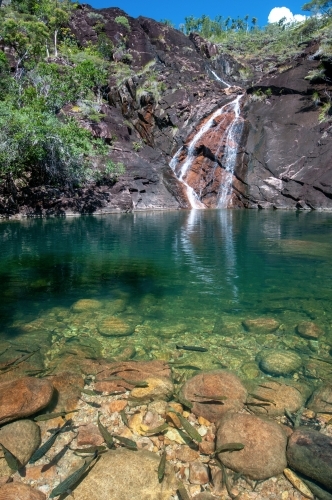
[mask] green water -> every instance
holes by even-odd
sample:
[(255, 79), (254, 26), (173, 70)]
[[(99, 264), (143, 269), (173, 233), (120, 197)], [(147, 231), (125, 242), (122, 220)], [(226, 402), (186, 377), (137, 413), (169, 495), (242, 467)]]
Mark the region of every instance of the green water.
[[(1, 348), (11, 345), (27, 348), (41, 347), (45, 363), (69, 353), (78, 356), (101, 356), (111, 359), (121, 354), (124, 348), (131, 347), (134, 359), (160, 359), (171, 360), (179, 356), (176, 344), (198, 345), (209, 349), (208, 353), (184, 353), (184, 362), (203, 368), (225, 366), (248, 378), (262, 375), (258, 368), (257, 354), (264, 349), (290, 349), (300, 354), (303, 360), (300, 378), (329, 378), (332, 365), (320, 363), (313, 367), (312, 355), (332, 360), (332, 214), (316, 213), (207, 210), (205, 211), (157, 212), (63, 219), (13, 221), (0, 223), (0, 318)], [(273, 318), (281, 324), (275, 332), (248, 332), (241, 322), (255, 318)], [(313, 321), (326, 332), (318, 341), (310, 341), (298, 335), (295, 328), (300, 321)], [(106, 336), (100, 333), (105, 320), (110, 328)], [(116, 336), (123, 331), (128, 336)]]

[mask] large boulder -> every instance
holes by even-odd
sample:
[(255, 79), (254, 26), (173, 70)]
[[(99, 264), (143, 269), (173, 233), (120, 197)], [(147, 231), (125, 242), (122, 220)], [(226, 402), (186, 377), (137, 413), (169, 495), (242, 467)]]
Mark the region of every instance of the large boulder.
[[(192, 402), (193, 406), (192, 410), (194, 414), (201, 416), (211, 422), (216, 422), (221, 416), (230, 411), (237, 411), (242, 409), (247, 397), (247, 391), (238, 377), (234, 374), (230, 372), (222, 370), (214, 370), (207, 372), (202, 372), (186, 381), (181, 390), (181, 396), (188, 401)], [(221, 401), (216, 398), (224, 395), (226, 399)], [(214, 403), (208, 403), (215, 398)]]
[(166, 473), (163, 481), (159, 483), (157, 471), (160, 460), (160, 457), (156, 454), (145, 450), (133, 451), (123, 448), (115, 451), (111, 451), (101, 456), (99, 460), (86, 477), (75, 489), (73, 496), (67, 497), (76, 500), (132, 500), (135, 498), (142, 500), (169, 500), (176, 488), (176, 482), (174, 474), (171, 467), (167, 464), (166, 467)]
[(291, 412), (297, 412), (303, 404), (305, 399), (304, 390), (303, 391), (293, 386), (272, 381), (265, 381), (262, 384), (257, 386), (251, 394), (250, 392), (247, 402), (248, 405), (253, 412), (265, 416), (279, 416), (284, 415), (285, 409)]
[(332, 491), (332, 438), (314, 430), (301, 427), (294, 432), (290, 437), (287, 449), (287, 460), (290, 467), (295, 470), (316, 481), (328, 490)]
[(237, 472), (240, 472), (252, 479), (257, 480), (262, 480), (282, 473), (287, 464), (286, 457), (286, 452), (287, 438), (280, 425), (273, 421), (264, 420), (256, 416), (245, 414), (228, 414), (221, 419), (217, 433), (217, 449), (222, 445), (235, 442), (244, 444), (244, 448), (240, 451), (226, 452), (219, 454), (219, 458), (225, 466)]
[(0, 384), (0, 424), (6, 423), (19, 418), (23, 418), (34, 414), (46, 407), (52, 398), (53, 391), (53, 387), (49, 380), (26, 377), (17, 380), (6, 382)]

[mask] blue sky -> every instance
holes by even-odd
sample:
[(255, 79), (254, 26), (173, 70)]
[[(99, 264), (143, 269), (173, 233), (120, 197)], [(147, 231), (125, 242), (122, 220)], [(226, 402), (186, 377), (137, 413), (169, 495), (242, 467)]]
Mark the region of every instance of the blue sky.
[(187, 1), (175, 0), (162, 1), (140, 0), (84, 0), (95, 8), (114, 7), (119, 7), (134, 17), (141, 15), (158, 20), (163, 19), (171, 19), (177, 28), (186, 16), (193, 15), (197, 17), (205, 14), (214, 17), (219, 14), (225, 17), (243, 17), (248, 14), (251, 17), (257, 17), (259, 26), (265, 25), (268, 21), (268, 16), (272, 9), (276, 7), (287, 7), (294, 14), (304, 14), (301, 7), (307, 0), (251, 0), (251, 2), (247, 2), (239, 0), (233, 0), (226, 2), (210, 2), (206, 3), (198, 0)]

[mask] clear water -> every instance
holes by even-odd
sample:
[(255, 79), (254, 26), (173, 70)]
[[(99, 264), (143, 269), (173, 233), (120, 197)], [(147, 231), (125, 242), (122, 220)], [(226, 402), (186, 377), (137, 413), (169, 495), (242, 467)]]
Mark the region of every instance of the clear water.
[[(157, 212), (63, 219), (13, 221), (0, 223), (0, 346), (9, 343), (31, 347), (45, 347), (43, 353), (46, 363), (66, 354), (65, 350), (76, 348), (78, 359), (85, 354), (77, 346), (90, 346), (96, 356), (115, 357), (125, 348), (132, 347), (135, 359), (174, 359), (183, 354), (175, 348), (176, 344), (196, 345), (208, 348), (208, 353), (185, 352), (182, 359), (188, 364), (204, 368), (228, 367), (244, 377), (262, 376), (257, 367), (257, 354), (267, 348), (293, 349), (302, 355), (304, 366), (299, 378), (330, 378), (332, 365), (317, 362), (313, 370), (314, 356), (332, 360), (332, 213), (271, 212), (215, 210), (173, 212)], [(131, 325), (133, 333), (124, 337), (100, 335), (100, 323), (110, 316)], [(242, 321), (254, 318), (275, 318), (281, 325), (275, 333), (258, 333), (245, 331)], [(325, 331), (325, 335), (316, 343), (298, 336), (295, 326), (301, 321), (313, 321)], [(75, 306), (82, 298), (96, 301), (86, 309)]]

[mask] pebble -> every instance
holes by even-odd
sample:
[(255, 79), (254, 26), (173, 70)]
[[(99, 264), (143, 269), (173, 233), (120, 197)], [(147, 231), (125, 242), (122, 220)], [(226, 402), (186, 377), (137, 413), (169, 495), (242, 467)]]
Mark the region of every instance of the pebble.
[(191, 484), (203, 485), (209, 482), (209, 475), (207, 466), (206, 466), (200, 462), (194, 462), (189, 464), (189, 480)]

